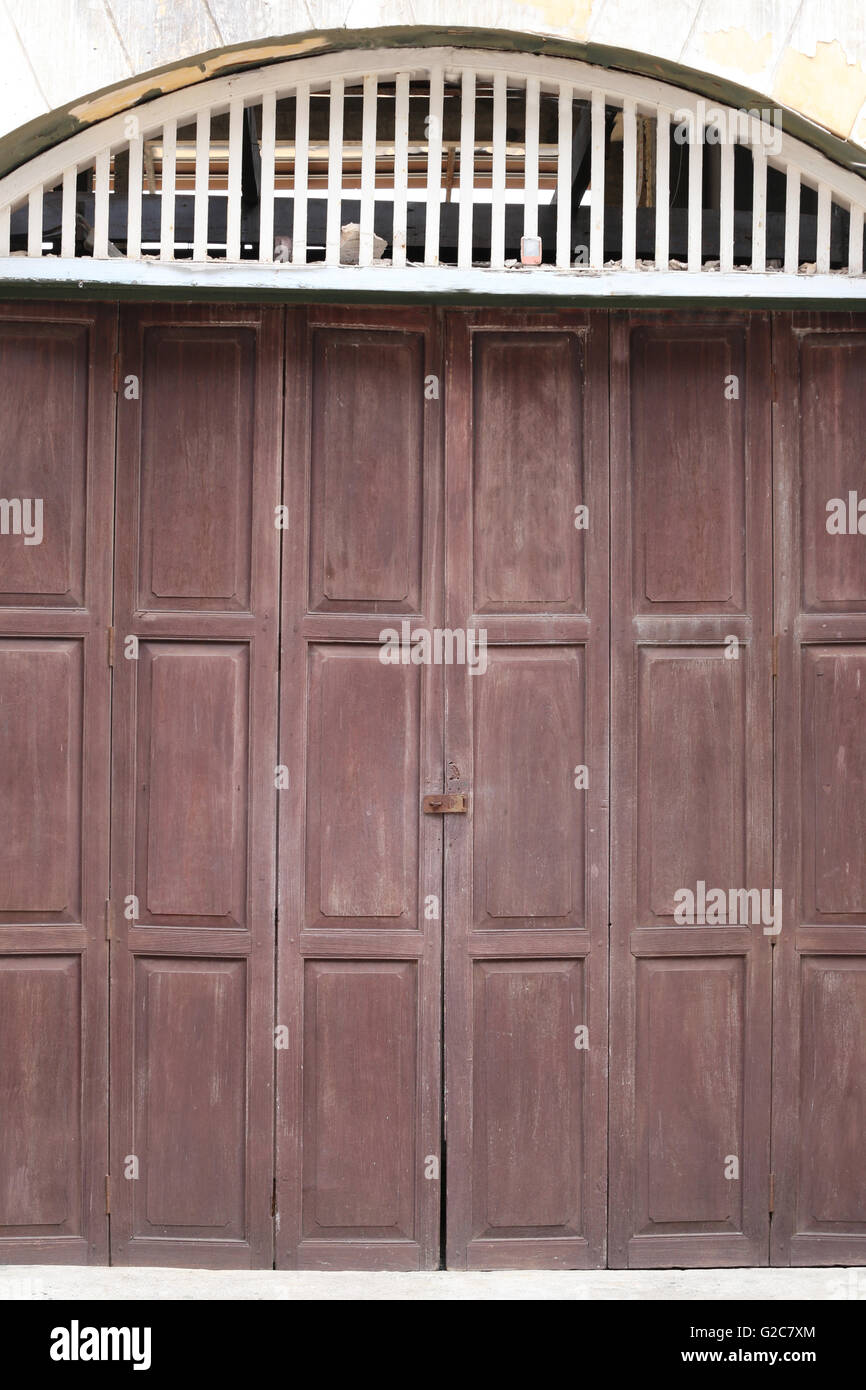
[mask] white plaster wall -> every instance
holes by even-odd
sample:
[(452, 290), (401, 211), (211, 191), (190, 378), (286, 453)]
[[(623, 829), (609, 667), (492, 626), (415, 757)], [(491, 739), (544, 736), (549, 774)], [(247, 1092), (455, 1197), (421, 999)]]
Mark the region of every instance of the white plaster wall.
[(797, 110), (842, 137), (866, 146), (866, 3), (862, 0), (293, 0), (0, 0), (0, 49), (4, 62), (4, 80), (0, 88), (0, 135), (77, 98), (158, 67), (224, 46), (318, 29), (453, 25), (527, 32), (632, 49), (733, 80)]

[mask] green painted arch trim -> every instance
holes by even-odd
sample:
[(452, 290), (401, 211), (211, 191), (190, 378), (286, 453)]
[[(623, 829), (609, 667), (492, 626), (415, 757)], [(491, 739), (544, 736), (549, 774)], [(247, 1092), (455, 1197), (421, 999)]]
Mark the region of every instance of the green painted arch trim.
[(109, 86), (38, 117), (0, 138), (0, 177), (101, 120), (171, 92), (214, 78), (292, 60), (351, 50), (394, 48), (457, 47), (575, 59), (602, 69), (616, 70), (663, 81), (696, 95), (736, 108), (780, 110), (783, 130), (866, 181), (866, 151), (860, 145), (837, 136), (796, 111), (773, 101), (769, 96), (709, 73), (624, 48), (572, 41), (534, 33), (466, 27), (392, 26), (361, 29), (309, 30), (292, 35), (251, 40), (179, 60)]

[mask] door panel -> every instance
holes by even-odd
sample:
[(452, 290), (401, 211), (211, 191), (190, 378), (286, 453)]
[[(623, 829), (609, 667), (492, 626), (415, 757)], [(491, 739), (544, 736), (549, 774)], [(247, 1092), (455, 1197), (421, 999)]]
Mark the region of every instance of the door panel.
[[(762, 1264), (768, 1259), (771, 946), (753, 899), (740, 894), (772, 888), (771, 792), (772, 788), (771, 554), (768, 325), (762, 318), (647, 316), (616, 319), (612, 327), (612, 571), (611, 1154), (610, 1264), (619, 1267)], [(717, 896), (694, 925), (677, 923), (687, 889), (697, 905), (701, 886), (724, 893), (724, 916)]]
[[(773, 1166), (776, 1174), (772, 1248), (773, 1263), (797, 1265), (866, 1264), (866, 1182), (862, 1159), (862, 1137), (866, 1129), (866, 881), (863, 850), (866, 827), (866, 531), (856, 504), (866, 495), (860, 443), (866, 428), (863, 376), (866, 366), (866, 319), (862, 316), (800, 314), (774, 321), (776, 372), (787, 385), (776, 406), (776, 620), (779, 637), (779, 691), (777, 709), (777, 851), (786, 917), (776, 954)], [(833, 500), (842, 503), (844, 529), (829, 526)]]
[(109, 307), (43, 305), (0, 306), (0, 469), (3, 491), (0, 543), (0, 1059), (0, 1263), (99, 1262), (107, 1259), (107, 1039), (108, 989), (104, 915), (108, 886), (108, 805), (110, 688), (106, 633), (110, 624), (114, 405), (111, 377), (117, 314)]
[[(487, 634), (487, 667), (446, 666), (446, 790), (469, 795), (469, 814), (445, 817), (445, 1011), (448, 1172), (448, 1265), (455, 1268), (583, 1267), (604, 1263), (606, 1151), (607, 857), (607, 320), (573, 313), (552, 315), (451, 314), (446, 358), (447, 626)], [(580, 506), (588, 507), (588, 530), (576, 526)]]
[(273, 993), (278, 649), (278, 535), (274, 522), (280, 491), (280, 313), (271, 310), (166, 308), (123, 312), (120, 375), (138, 382), (138, 395), (124, 393), (119, 406), (115, 623), (112, 896), (112, 1244), (115, 1263), (238, 1267), (271, 1263), (272, 1254)]
[(277, 1262), (280, 1267), (405, 1270), (437, 1267), (439, 1246), (442, 825), (439, 816), (421, 814), (421, 796), (443, 789), (442, 676), (438, 666), (381, 661), (383, 629), (429, 630), (441, 624), (442, 563), (440, 426), (439, 353), (435, 314), (424, 310), (320, 309), (287, 313), (284, 484), (289, 523), (283, 539), (281, 760), (288, 782), (279, 794), (280, 844), (278, 1023), (287, 1033), (277, 1056)]

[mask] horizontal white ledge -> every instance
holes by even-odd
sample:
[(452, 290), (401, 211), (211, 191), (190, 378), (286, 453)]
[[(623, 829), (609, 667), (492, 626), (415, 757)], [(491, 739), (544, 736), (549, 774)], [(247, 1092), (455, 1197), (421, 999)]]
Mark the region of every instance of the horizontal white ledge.
[(790, 275), (783, 272), (645, 270), (524, 268), (502, 270), (417, 266), (403, 268), (312, 265), (298, 268), (287, 264), (168, 262), (20, 256), (0, 260), (0, 293), (16, 293), (76, 290), (80, 293), (116, 291), (123, 297), (158, 294), (230, 297), (303, 298), (327, 297), (475, 298), (608, 302), (641, 300), (786, 303), (831, 302), (866, 308), (866, 277), (837, 274)]

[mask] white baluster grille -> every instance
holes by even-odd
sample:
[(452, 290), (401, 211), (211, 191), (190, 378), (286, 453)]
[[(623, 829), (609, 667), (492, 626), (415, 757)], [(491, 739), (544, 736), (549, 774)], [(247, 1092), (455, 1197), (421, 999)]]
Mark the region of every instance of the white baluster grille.
[[(764, 274), (862, 276), (866, 181), (781, 131), (773, 113), (740, 113), (659, 83), (564, 60), (454, 49), (345, 54), (288, 62), (208, 82), (164, 96), (88, 128), (0, 179), (0, 274), (19, 254), (29, 261), (112, 261), (263, 266), (284, 277), (299, 268), (352, 266), (433, 272), (449, 268), (583, 276), (615, 271)], [(541, 266), (521, 266), (521, 239), (541, 246)]]

